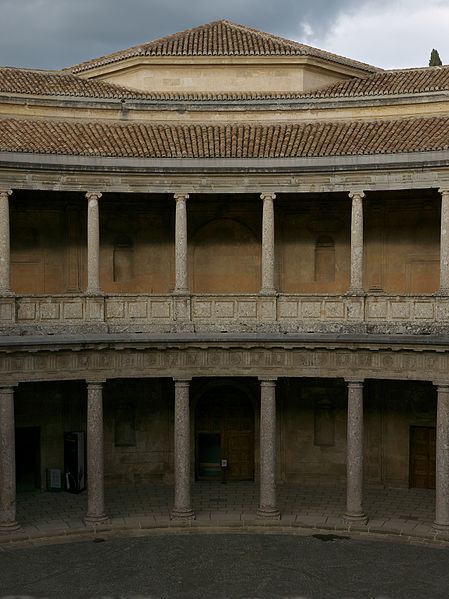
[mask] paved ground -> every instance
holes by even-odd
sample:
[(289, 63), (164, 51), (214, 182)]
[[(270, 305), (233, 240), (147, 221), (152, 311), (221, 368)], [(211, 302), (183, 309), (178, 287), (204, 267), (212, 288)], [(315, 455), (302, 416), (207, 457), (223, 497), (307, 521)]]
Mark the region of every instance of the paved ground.
[[(433, 538), (435, 534), (431, 527), (434, 516), (435, 491), (412, 489), (390, 489), (368, 488), (365, 493), (365, 506), (371, 520), (365, 530), (387, 534), (392, 533)], [(87, 530), (83, 520), (87, 505), (86, 493), (75, 495), (64, 493), (37, 493), (18, 494), (17, 518), (24, 528), (13, 538), (33, 538), (58, 534), (80, 533)], [(261, 525), (256, 516), (258, 501), (258, 483), (209, 483), (197, 482), (192, 487), (192, 501), (196, 516), (193, 527), (220, 526), (248, 527)], [(105, 526), (112, 530), (162, 528), (179, 524), (170, 522), (169, 514), (173, 501), (173, 488), (165, 485), (148, 485), (144, 486), (118, 486), (106, 490), (106, 507), (110, 520)], [(283, 484), (278, 486), (278, 502), (283, 518), (276, 524), (282, 527), (310, 527), (320, 529), (344, 530), (342, 518), (345, 505), (345, 487), (310, 486)], [(10, 539), (0, 535), (0, 543)]]
[(152, 535), (142, 538), (118, 538), (97, 542), (87, 541), (74, 543), (42, 546), (30, 549), (0, 549), (0, 597), (22, 597), (78, 599), (84, 598), (121, 599), (269, 598), (348, 599), (436, 599), (449, 597), (448, 548), (411, 545), (377, 541), (361, 541), (341, 535), (314, 535), (310, 532), (309, 536), (266, 534), (178, 534)]

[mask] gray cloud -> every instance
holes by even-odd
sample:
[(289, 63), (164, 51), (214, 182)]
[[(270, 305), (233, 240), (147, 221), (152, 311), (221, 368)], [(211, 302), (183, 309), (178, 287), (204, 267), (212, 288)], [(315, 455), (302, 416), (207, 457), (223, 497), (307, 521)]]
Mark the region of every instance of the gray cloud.
[[(351, 13), (354, 8), (369, 4), (371, 0), (189, 0), (115, 0), (0, 0), (0, 10), (2, 25), (0, 39), (0, 64), (4, 65), (47, 68), (59, 68), (134, 45), (210, 21), (224, 18), (290, 38), (307, 42), (303, 27), (306, 23), (312, 29), (313, 39), (320, 39), (342, 13)], [(377, 6), (389, 0), (377, 0)]]

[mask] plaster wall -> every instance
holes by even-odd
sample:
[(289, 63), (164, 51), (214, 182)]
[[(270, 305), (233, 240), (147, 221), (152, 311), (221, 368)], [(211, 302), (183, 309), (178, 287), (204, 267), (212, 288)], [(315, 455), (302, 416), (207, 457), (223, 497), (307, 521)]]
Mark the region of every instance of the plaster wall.
[[(150, 66), (140, 66), (132, 69), (115, 72), (101, 76), (102, 80), (134, 89), (153, 93), (194, 92), (216, 93), (243, 92), (300, 92), (304, 90), (304, 70), (300, 65), (274, 64), (193, 64), (187, 65), (178, 64), (174, 61), (169, 64), (154, 64)], [(330, 74), (328, 81), (339, 80)], [(315, 80), (309, 75), (308, 79), (309, 85)]]
[[(433, 293), (439, 288), (439, 256), (440, 200), (437, 192), (422, 192), (418, 195), (404, 192), (368, 194), (364, 202), (364, 287), (366, 291), (392, 293)], [(21, 192), (11, 202), (11, 278), (13, 292), (28, 294), (53, 294), (84, 291), (86, 284), (86, 231), (87, 225), (86, 200), (80, 195), (45, 194)], [(282, 293), (345, 293), (349, 285), (350, 253), (350, 201), (346, 194), (307, 195), (281, 194), (275, 201), (275, 235), (276, 285)], [(240, 196), (236, 195), (209, 196), (205, 194), (188, 199), (188, 261), (189, 287), (193, 293), (256, 293), (260, 290), (262, 203), (257, 195)], [(106, 293), (170, 293), (174, 286), (174, 200), (168, 195), (142, 197), (110, 198), (106, 196), (100, 200), (101, 286)]]

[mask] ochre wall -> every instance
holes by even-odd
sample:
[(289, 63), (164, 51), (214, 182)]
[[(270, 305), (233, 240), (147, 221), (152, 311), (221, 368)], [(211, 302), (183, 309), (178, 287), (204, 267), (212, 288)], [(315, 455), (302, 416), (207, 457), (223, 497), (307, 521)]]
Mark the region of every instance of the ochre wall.
[[(11, 285), (16, 293), (35, 294), (80, 293), (86, 287), (86, 253), (87, 203), (81, 194), (51, 194), (18, 192), (11, 203)], [(364, 287), (367, 292), (405, 293), (434, 293), (439, 287), (440, 198), (432, 193), (409, 194), (396, 192), (387, 194), (368, 194), (364, 201), (364, 244), (365, 250)], [(275, 274), (277, 288), (284, 293), (344, 293), (349, 289), (351, 203), (346, 194), (323, 195), (318, 197), (284, 194), (275, 200)], [(138, 196), (108, 196), (100, 198), (101, 286), (105, 293), (170, 293), (174, 286), (174, 200), (170, 195)], [(194, 293), (256, 293), (260, 290), (262, 203), (257, 195), (224, 195), (218, 196), (192, 196), (188, 201), (188, 268), (190, 289)]]

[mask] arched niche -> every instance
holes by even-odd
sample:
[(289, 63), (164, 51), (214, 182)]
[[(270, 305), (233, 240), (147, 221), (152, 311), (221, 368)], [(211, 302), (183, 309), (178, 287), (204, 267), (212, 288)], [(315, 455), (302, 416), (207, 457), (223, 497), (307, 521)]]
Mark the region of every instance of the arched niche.
[(199, 229), (194, 236), (192, 242), (192, 275), (191, 288), (194, 293), (237, 293), (241, 292), (256, 293), (260, 290), (260, 243), (250, 228), (238, 221), (231, 219), (221, 218), (210, 221)]

